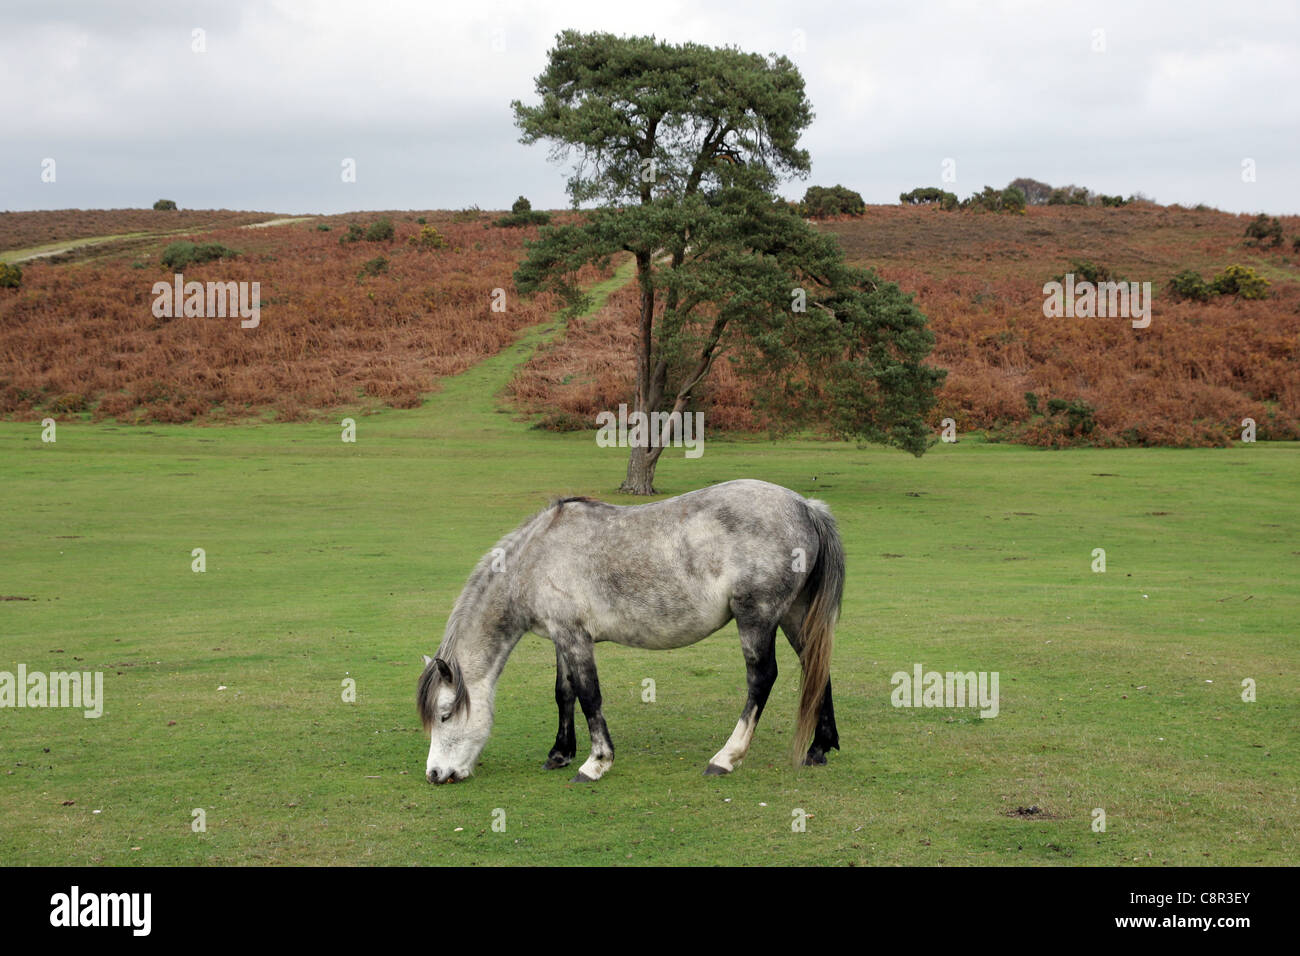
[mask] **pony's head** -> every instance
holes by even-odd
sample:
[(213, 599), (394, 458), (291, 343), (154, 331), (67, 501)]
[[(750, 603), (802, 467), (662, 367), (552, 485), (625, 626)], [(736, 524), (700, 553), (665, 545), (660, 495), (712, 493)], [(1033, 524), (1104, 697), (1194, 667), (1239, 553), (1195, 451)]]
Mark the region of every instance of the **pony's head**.
[(440, 784), (460, 781), (469, 776), (490, 735), (492, 719), (490, 699), (472, 707), (471, 698), (458, 662), (424, 656), (425, 666), (418, 683), (417, 706), (425, 729), (430, 735), (430, 748), (426, 764), (426, 777), (430, 783)]

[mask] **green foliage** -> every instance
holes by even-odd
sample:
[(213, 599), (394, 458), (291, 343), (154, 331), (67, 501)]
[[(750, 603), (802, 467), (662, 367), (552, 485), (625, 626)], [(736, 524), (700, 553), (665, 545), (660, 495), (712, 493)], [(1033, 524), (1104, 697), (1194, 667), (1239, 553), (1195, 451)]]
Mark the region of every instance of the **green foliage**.
[(1050, 398), (1047, 404), (1048, 417), (1065, 415), (1069, 434), (1079, 436), (1085, 436), (1091, 433), (1095, 427), (1095, 408), (1081, 399), (1072, 401), (1056, 398)]
[(1111, 271), (1107, 266), (1086, 260), (1072, 259), (1070, 266), (1065, 273), (1055, 276), (1053, 281), (1064, 283), (1066, 274), (1072, 274), (1076, 283), (1084, 282), (1097, 283), (1122, 281), (1117, 274)]
[(1049, 184), (1027, 177), (1021, 177), (1014, 180), (1009, 184), (1009, 188), (1017, 188), (1025, 195), (1027, 204), (1032, 205), (1042, 205), (1047, 203), (1053, 189)]
[(355, 223), (350, 223), (346, 234), (340, 237), (340, 244), (345, 244), (363, 241), (377, 242), (382, 241), (391, 241), (395, 235), (395, 231), (392, 221), (387, 218), (382, 218), (365, 227)]
[(1088, 188), (1070, 185), (1053, 189), (1050, 194), (1048, 200), (1048, 205), (1088, 205), (1092, 194)]
[(960, 208), (965, 209), (977, 208), (996, 212), (1000, 205), (1000, 193), (989, 186), (985, 186), (981, 192), (972, 195), (961, 201)]
[(1203, 302), (1216, 295), (1228, 295), (1249, 300), (1266, 299), (1269, 294), (1269, 281), (1256, 274), (1253, 268), (1236, 265), (1230, 265), (1220, 272), (1208, 283), (1195, 270), (1183, 270), (1170, 280), (1169, 291), (1175, 298)]
[(908, 192), (900, 193), (899, 200), (901, 204), (923, 204), (940, 201), (944, 191), (936, 187), (918, 187)]
[(1009, 186), (1001, 192), (1000, 205), (1003, 211), (1024, 213), (1026, 206), (1026, 197), (1023, 191), (1014, 186)]
[(1021, 189), (1029, 205), (1086, 205), (1099, 204), (1105, 207), (1120, 207), (1139, 200), (1150, 201), (1140, 194), (1135, 194), (1126, 199), (1121, 195), (1094, 194), (1086, 188), (1072, 185), (1054, 188), (1045, 183), (1025, 178), (1021, 178), (1013, 181), (1009, 186)]
[(800, 207), (802, 215), (809, 218), (823, 218), (840, 215), (862, 215), (865, 211), (865, 202), (859, 193), (837, 184), (831, 187), (811, 186), (806, 191)]
[(437, 229), (431, 226), (426, 226), (421, 229), (420, 234), (409, 237), (408, 243), (420, 249), (440, 249), (446, 246), (447, 242)]
[(179, 209), (177, 205), (173, 200), (166, 199), (160, 199), (154, 203), (152, 208), (155, 210), (164, 211), (171, 211)]
[(1087, 260), (1073, 259), (1069, 271), (1075, 276), (1076, 282), (1084, 281), (1096, 284), (1102, 282), (1116, 281), (1116, 277), (1108, 267)]
[(482, 211), (477, 205), (472, 205), (452, 213), (452, 221), (457, 223), (472, 222), (478, 221), (481, 217)]
[(160, 257), (162, 263), (174, 271), (179, 271), (192, 264), (197, 264), (222, 259), (237, 257), (240, 253), (216, 243), (197, 244), (189, 241), (178, 241), (170, 244), (164, 249)]
[(956, 195), (936, 187), (919, 187), (909, 192), (900, 194), (900, 203), (912, 205), (938, 203), (942, 209), (949, 210), (957, 208), (958, 202)]
[(316, 226), (316, 231), (327, 232), (331, 230), (331, 226), (325, 223), (318, 223)]
[(1026, 203), (1024, 192), (1017, 187), (1009, 186), (1002, 191), (990, 186), (985, 186), (981, 192), (972, 195), (960, 203), (960, 208), (980, 210), (991, 212), (1024, 212)]
[(1034, 435), (1038, 443), (1058, 447), (1089, 443), (1085, 441), (1096, 429), (1095, 408), (1083, 399), (1069, 400), (1058, 398), (1049, 398), (1043, 406), (1038, 395), (1033, 392), (1025, 392), (1024, 398), (1031, 416), (1026, 422), (1011, 426), (1006, 430), (992, 430), (988, 435), (990, 441), (1013, 440), (1023, 440), (1030, 435)]
[(426, 224), (426, 217), (418, 217), (416, 220), (417, 224), (422, 225)]
[(1245, 234), (1247, 238), (1246, 245), (1257, 245), (1267, 248), (1275, 248), (1281, 246), (1283, 242), (1283, 228), (1278, 217), (1269, 217), (1261, 213), (1247, 226)]
[[(532, 210), (530, 200), (520, 195), (512, 205), (511, 214), (496, 221), (496, 225), (502, 227), (522, 227), (536, 225), (546, 225), (550, 220), (550, 214), (545, 212)], [(474, 207), (476, 214), (473, 218), (477, 218), (477, 207)]]
[(1215, 292), (1197, 271), (1188, 269), (1178, 273), (1169, 282), (1169, 291), (1172, 297), (1178, 300), (1186, 300), (1202, 302), (1208, 301)]
[(1267, 298), (1270, 284), (1267, 279), (1257, 275), (1254, 269), (1238, 265), (1231, 265), (1214, 277), (1210, 285), (1215, 294), (1230, 295), (1249, 300), (1258, 300)]
[(22, 269), (16, 265), (0, 262), (0, 288), (19, 288), (22, 277)]
[(389, 271), (389, 260), (385, 257), (381, 255), (365, 262), (360, 269), (357, 275), (358, 279), (369, 277), (374, 277)]
[[(811, 164), (807, 151), (798, 147), (799, 134), (812, 122), (812, 108), (805, 95), (803, 78), (788, 56), (746, 53), (734, 47), (710, 47), (692, 42), (673, 44), (648, 36), (631, 37), (567, 30), (560, 34), (535, 85), (540, 101), (530, 107), (516, 100), (511, 104), (524, 145), (550, 139), (561, 152), (572, 151), (580, 157), (566, 186), (575, 204), (647, 202), (656, 197), (681, 197), (721, 186), (743, 169), (751, 179), (808, 173)], [(734, 155), (739, 165), (715, 161), (723, 154)], [(653, 162), (654, 178), (646, 178), (644, 160)]]
[(87, 410), (89, 404), (84, 396), (78, 393), (64, 393), (53, 399), (48, 406), (48, 411), (59, 414), (76, 413)]
[(386, 241), (391, 241), (395, 235), (395, 231), (394, 226), (391, 220), (387, 218), (382, 218), (369, 226), (364, 233), (364, 239), (371, 242)]

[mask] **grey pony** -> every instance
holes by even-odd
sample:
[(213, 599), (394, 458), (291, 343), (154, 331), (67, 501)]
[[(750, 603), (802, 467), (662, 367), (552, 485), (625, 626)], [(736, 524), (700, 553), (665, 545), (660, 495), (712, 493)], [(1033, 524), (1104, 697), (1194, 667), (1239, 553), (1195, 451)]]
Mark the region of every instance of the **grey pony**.
[(560, 498), (503, 538), (477, 565), (454, 606), (438, 653), (426, 661), (417, 688), (417, 708), (431, 740), (425, 778), (438, 784), (465, 779), (473, 770), (490, 734), (497, 681), (512, 650), (526, 631), (549, 638), (555, 644), (559, 731), (543, 767), (554, 769), (569, 765), (575, 757), (574, 703), (580, 703), (590, 731), (591, 753), (573, 781), (598, 780), (612, 765), (614, 750), (605, 722), (593, 648), (601, 640), (647, 649), (674, 649), (698, 642), (735, 619), (747, 670), (748, 695), (735, 731), (706, 767), (706, 774), (730, 773), (744, 758), (778, 672), (774, 641), (778, 624), (800, 658), (803, 678), (794, 738), (795, 763), (825, 764), (827, 751), (839, 748), (829, 677), (833, 630), (839, 613), (845, 573), (843, 547), (828, 507), (782, 486), (743, 478), (641, 506), (617, 506), (587, 498)]

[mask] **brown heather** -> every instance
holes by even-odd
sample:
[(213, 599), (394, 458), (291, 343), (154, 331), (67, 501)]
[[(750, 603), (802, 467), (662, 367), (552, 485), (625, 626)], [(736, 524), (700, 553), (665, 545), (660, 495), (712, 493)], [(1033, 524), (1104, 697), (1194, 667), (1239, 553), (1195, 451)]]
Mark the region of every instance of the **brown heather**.
[[(1100, 445), (1221, 446), (1240, 436), (1243, 417), (1256, 419), (1259, 439), (1300, 438), (1300, 272), (1290, 238), (1300, 233), (1300, 217), (1282, 218), (1287, 240), (1282, 250), (1262, 251), (1242, 244), (1249, 217), (1144, 204), (1121, 208), (1031, 207), (1026, 215), (942, 211), (934, 208), (869, 207), (865, 216), (817, 226), (839, 234), (850, 261), (869, 266), (915, 295), (937, 339), (930, 362), (950, 370), (931, 424), (951, 416), (960, 430), (987, 429), (995, 437), (1049, 447), (1084, 441)], [(540, 351), (517, 375), (511, 390), (524, 407), (548, 414), (551, 427), (593, 427), (596, 413), (630, 400), (633, 390), (634, 292), (628, 287), (613, 298), (604, 312), (569, 329), (563, 339)], [(1043, 284), (1070, 270), (1074, 259), (1105, 266), (1116, 279), (1152, 283), (1153, 317), (1149, 329), (1133, 329), (1128, 318), (1050, 319), (1043, 316)], [(1271, 297), (1261, 302), (1218, 298), (1206, 303), (1174, 302), (1165, 288), (1172, 275), (1186, 268), (1198, 269), (1208, 278), (1234, 262), (1251, 267), (1271, 281)], [(767, 422), (753, 409), (747, 386), (720, 360), (698, 404), (717, 431), (767, 431)], [(1089, 435), (1070, 434), (1064, 415), (1034, 418), (1026, 405), (1025, 392), (1035, 393), (1043, 410), (1052, 397), (1093, 406), (1096, 425)]]
[[(1269, 252), (1243, 245), (1248, 217), (1143, 204), (1126, 208), (1032, 207), (1025, 216), (889, 206), (869, 206), (865, 216), (818, 225), (839, 235), (849, 257), (915, 293), (937, 339), (931, 362), (950, 370), (931, 424), (951, 416), (961, 429), (987, 429), (995, 437), (1051, 447), (1084, 440), (1096, 444), (1222, 445), (1239, 436), (1241, 419), (1253, 417), (1261, 438), (1300, 438), (1300, 273), (1290, 239), (1300, 232), (1300, 219), (1284, 216), (1285, 245)], [(0, 290), (0, 416), (27, 418), (82, 411), (129, 420), (189, 421), (271, 413), (282, 419), (309, 417), (339, 405), (415, 406), (442, 375), (455, 374), (510, 343), (521, 329), (545, 320), (559, 304), (545, 296), (528, 303), (517, 298), (509, 277), (534, 229), (500, 229), (444, 213), (423, 213), (448, 241), (448, 249), (422, 252), (406, 242), (421, 230), (414, 212), (323, 217), (266, 229), (219, 228), (187, 237), (239, 249), (241, 257), (186, 268), (186, 280), (261, 282), (261, 327), (244, 331), (237, 319), (154, 319), (152, 284), (170, 278), (157, 253), (178, 235), (135, 238), (24, 265), (22, 288)], [(574, 322), (560, 339), (539, 351), (510, 385), (515, 400), (556, 428), (592, 428), (596, 414), (632, 396), (635, 289), (627, 285), (596, 316)], [(1048, 319), (1042, 315), (1043, 283), (1068, 271), (1076, 259), (1103, 266), (1117, 279), (1152, 283), (1154, 312), (1150, 328), (1135, 331), (1126, 319)], [(159, 218), (193, 216), (196, 223), (257, 222), (272, 214), (128, 211), (0, 213), (0, 249), (84, 236), (178, 229)], [(1165, 290), (1170, 276), (1191, 267), (1208, 278), (1234, 262), (1253, 268), (1272, 283), (1264, 301), (1174, 302)], [(724, 356), (696, 398), (712, 430), (758, 433), (769, 427)], [(1063, 417), (1032, 417), (1024, 393), (1091, 405), (1096, 424), (1090, 435), (1070, 434)], [(386, 215), (398, 228), (392, 242), (338, 243), (350, 221), (364, 226)], [(387, 273), (358, 280), (362, 264), (381, 255), (390, 261)], [(506, 288), (509, 311), (489, 312), (490, 291)]]
[[(512, 343), (520, 329), (545, 321), (560, 304), (546, 295), (525, 302), (516, 295), (510, 276), (522, 255), (522, 242), (537, 230), (486, 228), (482, 222), (452, 222), (450, 214), (426, 214), (449, 243), (446, 249), (425, 252), (406, 243), (420, 228), (413, 213), (364, 213), (259, 229), (228, 228), (155, 240), (149, 254), (102, 255), (88, 250), (85, 258), (59, 263), (25, 262), (21, 288), (0, 290), (0, 416), (27, 419), (81, 411), (133, 421), (217, 420), (270, 413), (287, 420), (311, 417), (339, 405), (415, 407), (441, 377), (459, 372)], [(173, 273), (158, 261), (159, 250), (176, 238), (218, 243), (241, 252), (239, 257), (186, 267), (185, 281), (260, 282), (260, 327), (243, 330), (239, 318), (154, 318), (152, 284), (170, 280)], [(350, 220), (366, 225), (386, 214), (398, 229), (392, 241), (339, 244)], [(382, 254), (390, 263), (387, 273), (358, 280), (361, 264)], [(492, 289), (505, 288), (508, 306), (505, 313), (490, 312)], [(127, 230), (118, 222), (96, 225), (116, 234)], [(0, 247), (16, 248), (12, 236), (0, 234)], [(582, 278), (589, 283), (600, 276), (591, 268)], [(317, 222), (331, 224), (331, 231), (317, 231)]]

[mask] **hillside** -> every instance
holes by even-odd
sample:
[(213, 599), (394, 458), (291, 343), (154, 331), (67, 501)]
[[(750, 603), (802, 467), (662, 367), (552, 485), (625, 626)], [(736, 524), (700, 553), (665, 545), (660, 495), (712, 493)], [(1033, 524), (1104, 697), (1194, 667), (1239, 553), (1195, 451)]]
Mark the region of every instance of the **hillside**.
[[(412, 408), (445, 376), (457, 373), (510, 345), (520, 330), (544, 321), (559, 304), (546, 296), (523, 302), (509, 280), (529, 230), (495, 228), (476, 216), (378, 212), (286, 222), (261, 228), (231, 227), (228, 215), (208, 215), (219, 227), (188, 234), (160, 233), (126, 236), (24, 263), (20, 289), (0, 289), (0, 415), (26, 419), (72, 414), (136, 421), (222, 420), (262, 414), (288, 420), (315, 416), (327, 409), (381, 404)], [(250, 283), (259, 283), (260, 311), (256, 328), (241, 328), (241, 318), (156, 317), (154, 283), (171, 281), (175, 271), (159, 259), (169, 243), (184, 239), (217, 244), (238, 255), (183, 267), (185, 281)], [(139, 210), (118, 219), (106, 213), (87, 214), (91, 225), (76, 229), (67, 213), (21, 214), (19, 241), (56, 234), (65, 237), (127, 233), (137, 222)], [(342, 242), (351, 223), (364, 227), (386, 218), (396, 223), (392, 238)], [(441, 247), (415, 245), (423, 228), (424, 218), (446, 243)], [(505, 289), (505, 311), (491, 311), (493, 289)], [(15, 235), (0, 232), (0, 250), (16, 247)], [(237, 214), (236, 219), (265, 222), (271, 214)]]
[[(498, 229), (487, 214), (393, 212), (314, 217), (249, 230), (275, 213), (116, 211), (0, 214), (0, 251), (97, 237), (101, 242), (26, 261), (20, 289), (0, 289), (0, 415), (15, 418), (76, 414), (136, 421), (220, 420), (251, 415), (297, 418), (376, 403), (409, 408), (449, 376), (500, 350), (559, 306), (549, 298), (521, 301), (509, 278), (533, 229)], [(839, 237), (849, 257), (915, 294), (937, 338), (931, 362), (950, 370), (932, 424), (952, 417), (960, 430), (983, 429), (993, 438), (1039, 445), (1222, 445), (1239, 435), (1242, 418), (1255, 418), (1260, 439), (1300, 438), (1300, 271), (1291, 244), (1300, 220), (1283, 219), (1287, 242), (1278, 250), (1251, 248), (1242, 240), (1249, 217), (1144, 204), (1121, 208), (1031, 207), (1024, 216), (897, 206), (869, 206), (864, 216), (819, 224)], [(607, 308), (539, 351), (511, 383), (514, 400), (554, 429), (592, 428), (596, 412), (615, 407), (632, 395), (634, 288), (616, 291)], [(154, 317), (152, 284), (173, 274), (158, 258), (168, 243), (184, 238), (226, 246), (239, 256), (184, 268), (186, 279), (260, 282), (262, 315), (260, 328), (244, 331), (237, 320)], [(1043, 283), (1082, 268), (1099, 268), (1115, 279), (1151, 283), (1154, 299), (1151, 326), (1135, 330), (1126, 318), (1047, 318), (1043, 311)], [(1174, 301), (1166, 288), (1171, 276), (1190, 267), (1209, 278), (1233, 263), (1248, 266), (1270, 281), (1269, 298), (1255, 302), (1224, 295), (1203, 303)], [(720, 361), (698, 401), (714, 431), (763, 432), (768, 428), (744, 384)], [(384, 217), (395, 221), (395, 236), (381, 241), (339, 242), (352, 222), (365, 227)], [(417, 247), (424, 218), (448, 243), (443, 249)], [(507, 291), (507, 312), (493, 313), (488, 305), (493, 288)], [(1025, 396), (1036, 395), (1037, 416)]]
[[(915, 295), (937, 339), (931, 363), (950, 370), (932, 423), (951, 416), (960, 430), (989, 429), (991, 437), (1043, 445), (1221, 445), (1239, 436), (1243, 417), (1256, 419), (1259, 438), (1300, 438), (1300, 268), (1290, 242), (1300, 231), (1300, 218), (1283, 218), (1287, 243), (1278, 251), (1250, 248), (1242, 241), (1250, 217), (1145, 204), (1120, 208), (1041, 206), (1018, 215), (895, 206), (869, 206), (864, 216), (819, 225), (839, 236), (850, 261), (870, 267)], [(592, 420), (596, 411), (617, 406), (632, 390), (633, 309), (628, 289), (612, 310), (539, 353), (512, 384), (518, 399), (560, 428)], [(1043, 284), (1075, 270), (1079, 261), (1105, 269), (1114, 279), (1151, 283), (1153, 300), (1151, 326), (1136, 330), (1126, 318), (1046, 318)], [(1204, 303), (1174, 301), (1166, 288), (1171, 277), (1190, 267), (1208, 278), (1234, 263), (1248, 266), (1270, 281), (1269, 298), (1255, 302), (1223, 295)], [(720, 362), (699, 403), (718, 430), (761, 431), (767, 428), (742, 383)], [(1052, 398), (1071, 404), (1077, 413), (1045, 414)], [(1024, 395), (1034, 392), (1041, 414), (1033, 415)]]

